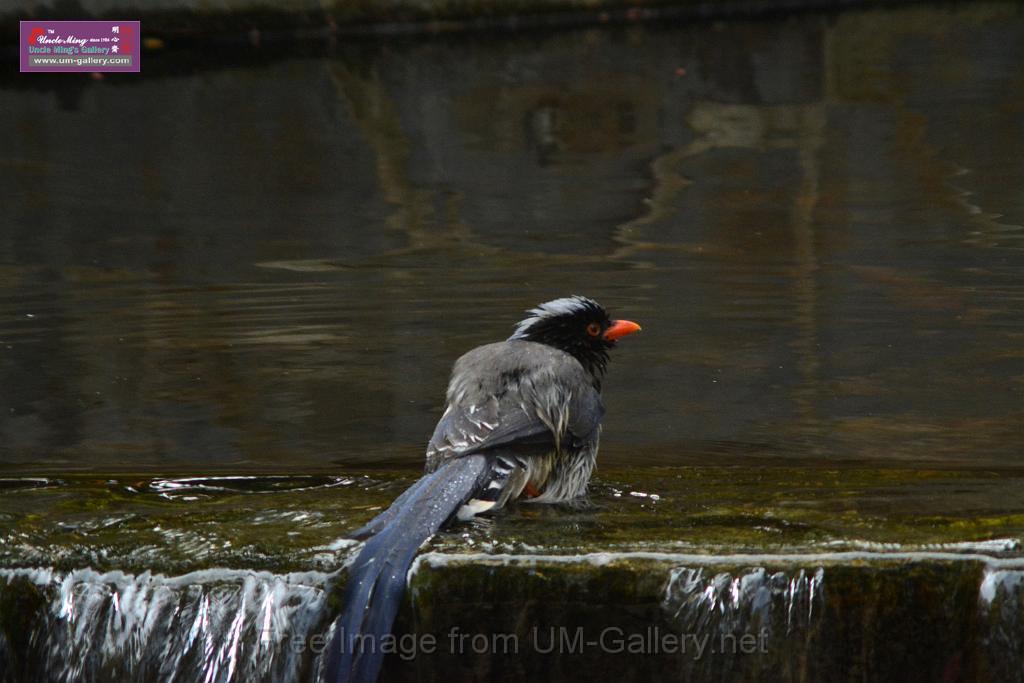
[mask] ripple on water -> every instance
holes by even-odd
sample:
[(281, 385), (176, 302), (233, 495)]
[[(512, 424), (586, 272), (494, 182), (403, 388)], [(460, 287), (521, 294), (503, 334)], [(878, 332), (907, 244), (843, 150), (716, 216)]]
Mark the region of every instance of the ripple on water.
[(249, 476), (216, 476), (173, 478), (156, 478), (146, 483), (140, 488), (132, 488), (132, 492), (156, 493), (166, 498), (170, 498), (201, 495), (236, 494), (252, 494), (307, 491), (353, 485), (356, 480), (350, 477), (315, 475)]
[(16, 490), (35, 489), (55, 487), (64, 485), (64, 481), (57, 479), (34, 477), (21, 477), (19, 478), (0, 478), (0, 493), (5, 491)]

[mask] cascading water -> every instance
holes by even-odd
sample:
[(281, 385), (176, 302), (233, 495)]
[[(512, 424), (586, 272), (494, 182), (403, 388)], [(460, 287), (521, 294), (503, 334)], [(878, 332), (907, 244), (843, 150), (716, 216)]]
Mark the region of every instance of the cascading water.
[(734, 572), (714, 572), (702, 567), (692, 568), (683, 567), (672, 570), (665, 589), (663, 607), (677, 631), (691, 638), (690, 656), (679, 659), (686, 677), (695, 680), (712, 680), (723, 671), (737, 673), (754, 660), (759, 664), (753, 668), (775, 678), (798, 678), (799, 656), (804, 652), (823, 615), (825, 569), (768, 572), (763, 567)]
[(769, 573), (761, 567), (736, 575), (726, 572), (711, 575), (705, 568), (680, 568), (672, 571), (666, 588), (665, 605), (676, 621), (689, 630), (712, 628), (721, 632), (742, 634), (756, 631), (761, 628), (788, 633), (809, 627), (813, 621), (816, 606), (821, 611), (824, 571), (821, 567), (810, 573), (802, 569), (789, 574), (782, 572)]
[(325, 606), (331, 575), (313, 572), (278, 575), (266, 572), (211, 569), (174, 577), (146, 573), (131, 575), (116, 571), (101, 573), (86, 569), (62, 573), (46, 569), (0, 571), (0, 604), (7, 623), (0, 637), (0, 660), (4, 679), (15, 681), (79, 681), (84, 680), (214, 682), (223, 681), (296, 681), (310, 679), (318, 664), (320, 634), (326, 623)]
[(982, 647), (986, 649), (993, 679), (1010, 683), (1024, 683), (1024, 585), (1024, 569), (990, 569), (985, 572), (980, 591), (982, 638)]

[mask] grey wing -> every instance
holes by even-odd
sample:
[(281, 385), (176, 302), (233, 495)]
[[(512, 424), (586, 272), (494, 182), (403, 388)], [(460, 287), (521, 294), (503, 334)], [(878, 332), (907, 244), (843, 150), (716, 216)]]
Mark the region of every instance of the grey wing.
[(437, 424), (427, 449), (427, 470), (431, 471), (449, 458), (495, 450), (503, 447), (512, 448), (526, 456), (533, 451), (551, 450), (555, 444), (554, 436), (548, 426), (534, 413), (530, 413), (522, 405), (509, 405), (509, 401), (500, 401), (495, 397), (491, 397), (481, 404), (460, 405), (450, 404)]
[(597, 438), (605, 410), (599, 392), (589, 384), (578, 384), (573, 392), (558, 383), (523, 383), (499, 399), (492, 395), (477, 402), (449, 403), (435, 429), (427, 449), (427, 470), (431, 471), (446, 459), (505, 448), (525, 457), (567, 448), (578, 448)]
[(519, 496), (527, 482), (530, 470), (528, 455), (553, 450), (554, 438), (547, 426), (537, 417), (516, 406), (512, 409), (492, 397), (482, 405), (449, 405), (437, 426), (427, 449), (427, 473), (432, 472), (448, 460), (473, 454), (483, 454), (488, 456), (489, 471), (472, 497), (458, 512), (458, 517), (464, 520), (491, 509), (501, 508), (509, 500)]

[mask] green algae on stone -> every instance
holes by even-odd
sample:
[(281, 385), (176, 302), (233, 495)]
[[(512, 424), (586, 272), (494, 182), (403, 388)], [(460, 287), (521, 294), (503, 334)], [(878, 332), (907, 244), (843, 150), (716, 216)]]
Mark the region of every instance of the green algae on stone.
[[(871, 679), (932, 680), (947, 676), (1005, 681), (1021, 662), (1020, 590), (1022, 518), (1020, 475), (993, 472), (704, 467), (602, 472), (587, 499), (559, 507), (522, 503), (492, 517), (452, 525), (433, 540), (417, 562), (396, 625), (396, 634), (435, 634), (439, 649), (409, 661), (393, 657), (386, 666), (388, 680), (464, 677), (665, 678), (696, 680), (829, 680), (849, 672)], [(333, 574), (360, 546), (344, 537), (385, 507), (419, 475), (411, 471), (345, 475), (310, 487), (274, 478), (242, 484), (120, 475), (69, 477), (58, 487), (11, 487), (0, 495), (0, 564), (9, 567), (54, 567), (55, 572), (109, 571), (95, 580), (144, 586), (156, 581), (178, 585), (186, 573), (217, 566), (259, 574), (260, 591), (278, 581), (266, 572), (316, 571), (324, 588), (320, 630), (340, 611), (346, 572)], [(11, 644), (54, 599), (13, 578), (0, 587), (4, 637)], [(474, 651), (474, 638), (490, 647), (519, 645), (519, 652), (485, 656)], [(564, 658), (549, 654), (551, 647), (573, 648)], [(719, 650), (694, 651), (718, 638)]]
[(26, 680), (25, 672), (29, 670), (36, 648), (32, 645), (36, 622), (48, 605), (48, 601), (38, 586), (26, 576), (0, 577), (0, 647), (9, 657), (0, 660), (3, 664), (4, 677), (10, 676), (12, 680)]
[[(791, 468), (690, 467), (600, 471), (587, 499), (564, 505), (517, 504), (491, 517), (451, 525), (428, 545), (434, 550), (567, 555), (590, 552), (665, 551), (712, 554), (810, 552), (867, 549), (940, 549), (966, 551), (976, 547), (1013, 554), (1024, 536), (1024, 488), (1021, 476), (984, 471), (814, 470)], [(65, 569), (80, 567), (178, 573), (215, 566), (283, 571), (336, 568), (358, 544), (344, 538), (390, 504), (418, 475), (410, 472), (379, 472), (311, 479), (268, 477), (266, 482), (154, 478), (126, 475), (65, 477), (60, 486), (7, 488), (0, 496), (0, 566), (52, 566)]]
[[(453, 634), (504, 634), (519, 647), (513, 659), (482, 652), (439, 652), (416, 672), (426, 680), (439, 680), (458, 673), (484, 677), (502, 670), (517, 678), (542, 675), (549, 666), (566, 667), (555, 673), (575, 680), (612, 677), (697, 680), (780, 681), (827, 680), (1000, 680), (982, 674), (992, 671), (1004, 672), (1024, 662), (1005, 642), (990, 643), (1001, 632), (1005, 641), (1024, 637), (1020, 622), (993, 615), (998, 627), (979, 617), (979, 593), (989, 560), (946, 553), (839, 553), (816, 555), (724, 557), (662, 554), (609, 554), (578, 557), (458, 555), (429, 555), (420, 559), (410, 581), (414, 622), (400, 622), (399, 628), (436, 634), (442, 643)], [(564, 636), (569, 656), (554, 658), (536, 641)], [(690, 642), (689, 652), (665, 648), (666, 643)], [(583, 633), (581, 648), (572, 649), (576, 634)], [(700, 643), (720, 646), (697, 652)], [(403, 669), (393, 661), (396, 674)]]
[(297, 490), (228, 491), (212, 494), (174, 496), (146, 490), (147, 480), (134, 477), (115, 478), (71, 477), (63, 487), (8, 492), (0, 496), (0, 566), (52, 566), (65, 569), (88, 566), (101, 570), (110, 569), (180, 573), (213, 566), (277, 570), (282, 571), (334, 567), (340, 562), (334, 542), (343, 537), (373, 511), (365, 509), (370, 499), (381, 505), (393, 494), (386, 486), (378, 493), (382, 479), (352, 478), (348, 485)]

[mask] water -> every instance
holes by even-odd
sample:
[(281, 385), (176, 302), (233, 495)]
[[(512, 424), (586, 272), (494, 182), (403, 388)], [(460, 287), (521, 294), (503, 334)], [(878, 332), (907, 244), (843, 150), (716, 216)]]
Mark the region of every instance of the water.
[(89, 569), (60, 574), (45, 570), (0, 572), (0, 591), (12, 607), (20, 601), (37, 600), (43, 603), (29, 629), (15, 634), (16, 643), (0, 636), (0, 660), (5, 661), (4, 680), (74, 681), (83, 680), (169, 680), (196, 681), (261, 680), (294, 681), (310, 679), (319, 661), (313, 652), (296, 645), (323, 631), (327, 582), (322, 574), (283, 575), (215, 570), (170, 578), (158, 574), (127, 575), (120, 572), (101, 574)]
[(788, 460), (1014, 467), (1023, 465), (1024, 195), (1021, 64), (1024, 20), (1012, 5), (847, 13), (774, 22), (653, 26), (521, 36), (340, 44), (332, 52), (190, 71), (156, 55), (142, 76), (104, 80), (7, 78), (0, 124), (10, 132), (0, 147), (0, 372), (0, 460), (7, 470), (311, 471), (393, 464), (415, 468), (440, 408), (447, 372), (457, 355), (477, 344), (505, 337), (526, 306), (573, 291), (595, 296), (618, 315), (642, 321), (645, 332), (616, 351), (606, 389), (608, 412), (601, 462), (615, 466)]

